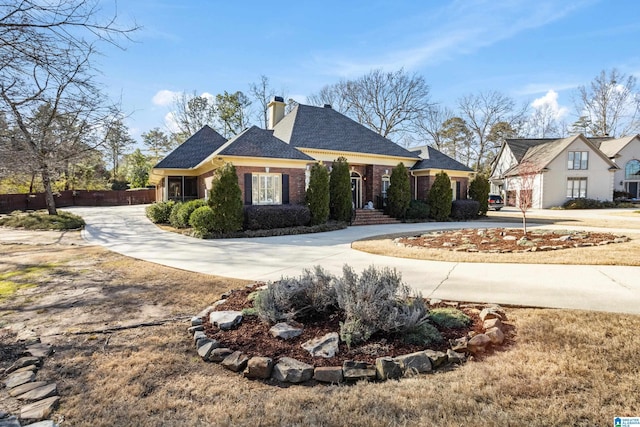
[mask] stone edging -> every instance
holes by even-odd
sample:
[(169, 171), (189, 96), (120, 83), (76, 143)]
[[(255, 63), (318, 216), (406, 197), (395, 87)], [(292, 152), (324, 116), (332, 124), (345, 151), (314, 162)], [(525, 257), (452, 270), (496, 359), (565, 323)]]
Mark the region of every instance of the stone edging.
[[(281, 382), (294, 383), (302, 383), (312, 380), (322, 383), (335, 383), (394, 379), (425, 373), (452, 365), (461, 364), (467, 360), (467, 356), (483, 352), (492, 346), (501, 345), (505, 339), (503, 322), (506, 318), (504, 311), (499, 305), (485, 305), (480, 314), (483, 325), (484, 333), (467, 336), (454, 340), (450, 340), (450, 348), (445, 352), (428, 349), (410, 354), (394, 357), (381, 357), (376, 359), (375, 365), (359, 361), (344, 361), (343, 366), (325, 367), (316, 367), (289, 357), (282, 357), (276, 361), (269, 357), (256, 356), (249, 357), (241, 352), (222, 347), (218, 341), (207, 337), (204, 331), (204, 319), (211, 315), (215, 308), (225, 302), (223, 298), (191, 318), (187, 332), (193, 340), (198, 355), (206, 362), (215, 362), (234, 372), (243, 373), (244, 377), (251, 379), (273, 379)], [(233, 312), (236, 320), (224, 325), (215, 324), (222, 329), (228, 329), (235, 326), (241, 322), (243, 315), (239, 312)], [(459, 303), (447, 303), (455, 307)]]
[(41, 343), (39, 338), (29, 330), (33, 334), (24, 339), (18, 338), (18, 342), (22, 342), (25, 347), (23, 352), (25, 356), (20, 358), (10, 367), (4, 371), (3, 385), (7, 389), (10, 396), (27, 403), (21, 407), (19, 417), (0, 411), (0, 427), (21, 427), (20, 421), (33, 424), (24, 424), (25, 427), (55, 427), (59, 426), (52, 420), (46, 420), (59, 403), (59, 399), (56, 382), (36, 381), (37, 374), (45, 359), (53, 353), (54, 349), (49, 345)]

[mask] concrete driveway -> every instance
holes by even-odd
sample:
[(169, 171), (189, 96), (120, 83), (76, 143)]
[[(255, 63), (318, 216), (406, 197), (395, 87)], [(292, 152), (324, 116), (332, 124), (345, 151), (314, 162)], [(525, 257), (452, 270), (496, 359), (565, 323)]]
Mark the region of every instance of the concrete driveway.
[(118, 206), (120, 207), (75, 208), (69, 209), (84, 218), (87, 224), (82, 236), (90, 243), (97, 244), (124, 255), (163, 265), (201, 273), (259, 281), (276, 280), (283, 276), (297, 276), (303, 269), (318, 265), (338, 275), (344, 264), (349, 264), (359, 273), (369, 265), (394, 268), (401, 272), (404, 281), (428, 298), (559, 308), (568, 308), (640, 314), (640, 267), (614, 266), (568, 266), (564, 265), (459, 263), (413, 260), (368, 254), (351, 249), (351, 242), (365, 237), (393, 233), (410, 233), (436, 229), (498, 226), (494, 223), (438, 223), (404, 224), (351, 227), (345, 230), (325, 233), (246, 239), (202, 240), (160, 230), (145, 217), (144, 206)]

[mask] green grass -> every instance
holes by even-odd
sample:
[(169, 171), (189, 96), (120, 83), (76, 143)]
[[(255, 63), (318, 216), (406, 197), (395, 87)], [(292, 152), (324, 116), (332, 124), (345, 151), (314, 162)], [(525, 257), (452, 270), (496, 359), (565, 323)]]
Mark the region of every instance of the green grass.
[(28, 281), (38, 276), (43, 272), (58, 266), (54, 264), (45, 264), (38, 266), (33, 266), (11, 271), (0, 273), (0, 303), (12, 296), (18, 291), (22, 289), (32, 288), (38, 285)]
[(430, 310), (429, 317), (431, 321), (441, 327), (453, 329), (463, 328), (471, 323), (471, 319), (463, 312), (454, 308), (445, 307), (441, 308), (435, 308)]
[(0, 226), (15, 228), (20, 228), (28, 230), (74, 230), (82, 228), (85, 224), (84, 220), (79, 216), (59, 210), (57, 215), (50, 215), (45, 211), (38, 211), (36, 212), (12, 212), (11, 214), (0, 217)]

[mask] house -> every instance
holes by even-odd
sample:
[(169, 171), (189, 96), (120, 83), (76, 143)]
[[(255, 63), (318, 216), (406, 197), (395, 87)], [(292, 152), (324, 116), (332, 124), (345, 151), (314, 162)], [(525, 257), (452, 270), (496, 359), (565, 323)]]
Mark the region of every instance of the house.
[(630, 197), (636, 199), (640, 199), (640, 135), (636, 135), (615, 139), (609, 139), (600, 141), (599, 148), (608, 158), (615, 162), (619, 169), (615, 171), (614, 178), (614, 190), (616, 191), (629, 193)]
[(472, 170), (430, 147), (424, 147), (410, 151), (327, 106), (319, 107), (299, 104), (287, 115), (282, 97), (275, 97), (269, 105), (269, 128), (265, 130), (254, 126), (227, 141), (210, 127), (205, 126), (167, 156), (153, 168), (150, 178), (151, 183), (156, 185), (156, 200), (187, 200), (197, 198), (206, 198), (214, 172), (225, 163), (232, 163), (236, 169), (245, 204), (303, 204), (311, 166), (319, 160), (329, 168), (337, 157), (345, 157), (351, 168), (352, 195), (354, 206), (361, 207), (371, 201), (382, 208), (390, 181), (391, 170), (401, 162), (410, 170), (413, 197), (424, 200), (436, 174), (443, 170), (451, 175), (453, 198), (466, 198), (469, 179), (473, 174)]
[(523, 191), (531, 191), (531, 208), (546, 208), (562, 205), (566, 200), (574, 198), (588, 198), (600, 200), (613, 200), (614, 176), (619, 167), (599, 149), (598, 145), (612, 138), (587, 138), (582, 135), (575, 135), (566, 138), (558, 139), (505, 139), (497, 156), (492, 165), (490, 180), (492, 193), (504, 195), (508, 206), (516, 206), (519, 193)]

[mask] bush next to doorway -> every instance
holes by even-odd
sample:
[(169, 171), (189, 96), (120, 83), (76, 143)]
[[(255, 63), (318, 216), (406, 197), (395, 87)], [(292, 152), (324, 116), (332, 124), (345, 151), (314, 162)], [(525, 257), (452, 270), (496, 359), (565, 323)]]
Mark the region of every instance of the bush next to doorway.
[(411, 202), (411, 191), (410, 187), (409, 174), (407, 169), (402, 162), (393, 168), (390, 178), (390, 184), (387, 195), (388, 195), (388, 207), (389, 213), (393, 218), (404, 219)]
[(352, 200), (351, 179), (349, 169), (349, 165), (345, 157), (340, 157), (332, 163), (332, 169), (330, 175), (329, 189), (330, 197), (330, 217), (337, 221), (350, 222), (352, 213)]

